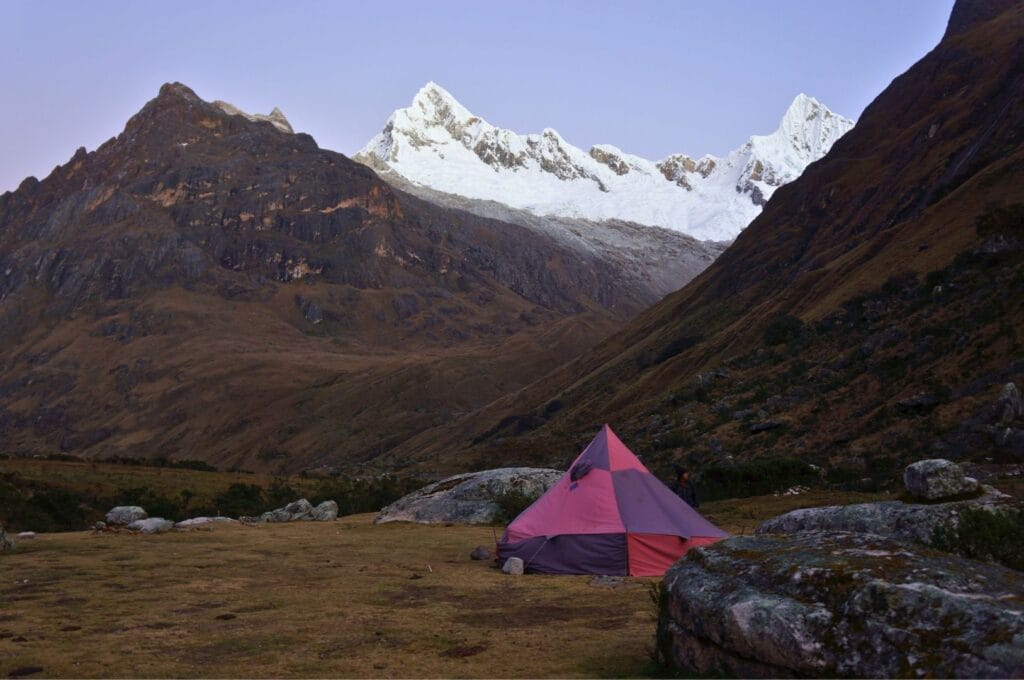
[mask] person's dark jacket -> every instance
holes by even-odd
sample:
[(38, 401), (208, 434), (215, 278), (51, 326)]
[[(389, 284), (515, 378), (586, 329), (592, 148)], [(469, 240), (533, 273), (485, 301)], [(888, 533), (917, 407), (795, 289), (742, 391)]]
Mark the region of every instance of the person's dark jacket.
[(674, 485), (673, 490), (680, 498), (693, 508), (699, 508), (699, 502), (695, 486), (692, 481), (688, 480), (681, 484), (678, 482)]

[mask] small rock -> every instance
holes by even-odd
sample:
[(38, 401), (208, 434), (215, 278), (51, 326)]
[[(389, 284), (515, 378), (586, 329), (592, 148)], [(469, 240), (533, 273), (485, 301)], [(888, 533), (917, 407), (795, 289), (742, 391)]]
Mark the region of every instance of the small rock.
[(594, 576), (590, 581), (590, 585), (594, 586), (610, 588), (617, 588), (624, 584), (624, 578), (620, 576), (612, 576), (600, 575), (598, 576)]
[(161, 518), (147, 518), (134, 521), (127, 526), (128, 530), (137, 531), (147, 534), (163, 533), (174, 528), (174, 522)]
[(96, 531), (104, 531), (107, 527), (107, 523), (103, 521), (96, 521), (92, 528)]
[(338, 518), (338, 506), (336, 502), (332, 500), (328, 500), (320, 503), (313, 509), (311, 515), (313, 520), (318, 521), (332, 521)]
[(470, 554), (470, 558), (477, 561), (490, 559), (492, 555), (489, 549), (482, 545), (475, 547)]
[(522, 559), (517, 557), (510, 557), (505, 562), (502, 568), (503, 573), (510, 575), (522, 575), (524, 572), (524, 563)]
[(749, 429), (751, 433), (756, 433), (776, 429), (781, 427), (786, 423), (776, 420), (764, 420), (759, 422), (751, 423)]
[(21, 532), (16, 535), (18, 539), (26, 540), (30, 540), (36, 538), (36, 533), (31, 531), (24, 531), (26, 532)]
[(937, 397), (929, 393), (922, 392), (901, 400), (896, 403), (897, 408), (904, 412), (922, 411), (930, 409), (937, 405), (939, 401)]
[(966, 477), (961, 467), (954, 462), (943, 459), (929, 459), (913, 463), (905, 469), (903, 477), (905, 487), (911, 495), (924, 500), (934, 501), (974, 492), (978, 489), (978, 483), (975, 479)]
[(136, 506), (117, 506), (108, 511), (105, 518), (108, 524), (117, 525), (128, 525), (138, 520), (142, 520), (148, 518), (148, 514), (142, 507)]

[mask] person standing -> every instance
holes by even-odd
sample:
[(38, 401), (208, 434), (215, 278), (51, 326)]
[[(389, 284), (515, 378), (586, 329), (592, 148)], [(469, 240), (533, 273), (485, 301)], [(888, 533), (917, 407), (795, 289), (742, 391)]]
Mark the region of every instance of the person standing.
[(676, 467), (677, 479), (672, 489), (682, 500), (695, 509), (699, 507), (699, 500), (697, 494), (696, 488), (691, 478), (691, 472), (688, 468)]

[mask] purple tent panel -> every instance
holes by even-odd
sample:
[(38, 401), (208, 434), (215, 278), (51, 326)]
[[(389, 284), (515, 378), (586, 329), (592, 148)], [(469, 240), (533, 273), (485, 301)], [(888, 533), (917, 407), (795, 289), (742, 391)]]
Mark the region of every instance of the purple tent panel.
[(610, 534), (566, 534), (548, 537), (539, 536), (514, 543), (499, 544), (498, 549), (499, 562), (503, 563), (510, 557), (522, 558), (526, 572), (546, 574), (577, 574), (628, 575), (627, 546), (627, 537), (625, 533)]

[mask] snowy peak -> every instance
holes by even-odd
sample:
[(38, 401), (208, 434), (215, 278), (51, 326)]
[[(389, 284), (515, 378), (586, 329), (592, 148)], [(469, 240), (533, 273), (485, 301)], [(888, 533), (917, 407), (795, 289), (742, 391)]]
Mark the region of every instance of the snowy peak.
[(675, 229), (700, 239), (725, 240), (733, 238), (756, 216), (775, 189), (798, 176), (807, 165), (827, 153), (833, 143), (854, 125), (852, 121), (836, 114), (815, 99), (802, 94), (794, 99), (775, 133), (753, 137), (723, 159), (708, 155), (696, 159), (686, 154), (673, 154), (658, 162), (632, 155), (611, 144), (596, 144), (586, 152), (565, 140), (558, 132), (548, 127), (539, 133), (523, 135), (494, 126), (474, 114), (442, 87), (430, 81), (417, 92), (410, 106), (394, 112), (383, 129), (354, 158), (380, 169), (390, 171), (417, 185), (471, 199), (495, 201), (539, 215), (589, 219), (594, 221), (620, 220)]

